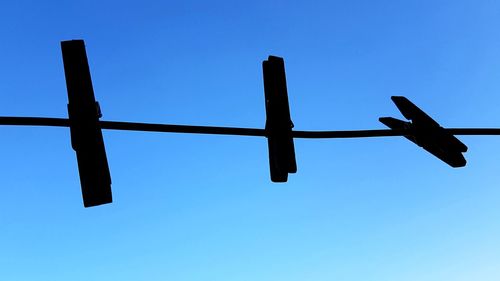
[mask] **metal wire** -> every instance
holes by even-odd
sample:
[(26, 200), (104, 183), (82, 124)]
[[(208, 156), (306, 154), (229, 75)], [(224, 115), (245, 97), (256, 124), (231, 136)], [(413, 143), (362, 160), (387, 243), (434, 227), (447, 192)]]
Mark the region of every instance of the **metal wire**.
[[(174, 133), (208, 134), (223, 135), (254, 136), (265, 137), (266, 133), (264, 129), (228, 127), (204, 126), (180, 125), (143, 123), (131, 122), (99, 121), (102, 129), (136, 131)], [(333, 131), (292, 131), (293, 138), (355, 138), (378, 137), (403, 136), (408, 133), (404, 130), (398, 130), (385, 129), (381, 130), (355, 130)], [(0, 125), (27, 126), (45, 126), (70, 127), (69, 119), (63, 118), (23, 117), (0, 117)], [(445, 130), (454, 135), (500, 135), (500, 128), (450, 128)]]

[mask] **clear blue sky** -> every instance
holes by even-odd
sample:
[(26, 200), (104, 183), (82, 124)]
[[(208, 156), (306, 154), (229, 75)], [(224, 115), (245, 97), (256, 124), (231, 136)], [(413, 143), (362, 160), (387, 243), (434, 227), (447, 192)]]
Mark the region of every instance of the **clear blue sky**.
[[(496, 137), (459, 137), (469, 147), (467, 167), (454, 170), (403, 138), (328, 140), (295, 140), (299, 172), (285, 184), (270, 183), (265, 138), (103, 131), (113, 182), (114, 204), (83, 209), (75, 154), (70, 145), (68, 128), (1, 127), (0, 196), (0, 279), (12, 281), (107, 280), (247, 281), (465, 280), (500, 280), (500, 139)], [(401, 117), (389, 96), (404, 94), (446, 127), (499, 127), (500, 81), (500, 3), (496, 1), (203, 1), (33, 1), (19, 0), (0, 3), (0, 116), (66, 117), (67, 98), (59, 41), (73, 39), (85, 39), (96, 95), (106, 120), (263, 128), (265, 120), (261, 63), (269, 54), (285, 57), (292, 118), (297, 130), (382, 129), (378, 116)]]

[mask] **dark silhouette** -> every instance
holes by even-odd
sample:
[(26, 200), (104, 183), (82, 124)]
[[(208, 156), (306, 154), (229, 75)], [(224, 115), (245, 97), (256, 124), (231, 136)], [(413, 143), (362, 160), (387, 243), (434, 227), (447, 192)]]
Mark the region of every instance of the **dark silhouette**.
[(297, 169), (292, 131), (293, 125), (290, 114), (286, 82), (286, 78), (284, 65), (284, 61), (281, 57), (269, 56), (267, 61), (263, 61), (263, 72), (265, 96), (266, 114), (266, 122), (265, 129), (268, 142), (269, 157), (271, 180), (274, 182), (286, 182), (288, 178), (288, 173), (295, 173)]
[(293, 138), (354, 138), (404, 136), (448, 164), (453, 167), (462, 167), (467, 165), (462, 153), (467, 151), (467, 147), (453, 135), (500, 135), (500, 128), (457, 128), (445, 129), (406, 98), (399, 96), (392, 96), (393, 100), (408, 122), (389, 117), (381, 117), (380, 121), (391, 129), (375, 130), (321, 131), (294, 131), (289, 108), (284, 62), (282, 58), (271, 56), (263, 63), (263, 69), (266, 111), (266, 129), (183, 125), (106, 121), (98, 121), (101, 116), (99, 105), (95, 100), (85, 48), (83, 40), (62, 41), (61, 43), (69, 102), (68, 106), (69, 118), (21, 117), (8, 117), (0, 116), (0, 125), (47, 126), (70, 127), (72, 147), (76, 152), (80, 177), (84, 206), (89, 207), (112, 202), (111, 179), (101, 129), (139, 131), (247, 136), (266, 137), (268, 141), (270, 172), (272, 182), (286, 182), (289, 174), (297, 171)]
[(83, 40), (61, 41), (62, 51), (68, 96), (69, 101), (68, 106), (69, 122), (71, 137), (71, 143), (73, 148), (76, 152), (80, 177), (84, 206), (89, 207), (108, 203), (112, 203), (111, 180), (99, 119), (101, 116), (99, 106), (95, 99), (93, 89), (85, 47)]
[(446, 163), (455, 168), (466, 166), (466, 161), (462, 153), (467, 151), (467, 146), (460, 141), (452, 134), (442, 127), (435, 121), (405, 97), (399, 96), (392, 96), (391, 98), (406, 119), (411, 120), (411, 122), (407, 122), (390, 117), (385, 117), (379, 118), (380, 122), (392, 129), (399, 130), (407, 130), (406, 138), (423, 148)]

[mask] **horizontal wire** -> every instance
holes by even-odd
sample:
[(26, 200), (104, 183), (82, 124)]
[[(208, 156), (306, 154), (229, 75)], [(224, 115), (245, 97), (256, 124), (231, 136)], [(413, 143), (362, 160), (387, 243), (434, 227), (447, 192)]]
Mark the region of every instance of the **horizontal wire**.
[[(102, 129), (119, 130), (154, 132), (177, 133), (211, 134), (220, 135), (256, 136), (265, 137), (267, 132), (263, 129), (227, 127), (205, 126), (179, 125), (128, 122), (105, 121), (98, 121)], [(383, 130), (354, 130), (332, 131), (292, 131), (293, 138), (356, 138), (377, 137), (400, 136), (407, 135), (407, 131), (403, 130), (381, 129)], [(63, 118), (26, 117), (0, 117), (0, 125), (42, 126), (70, 127), (69, 119)], [(500, 128), (447, 128), (446, 131), (454, 135), (500, 135)]]

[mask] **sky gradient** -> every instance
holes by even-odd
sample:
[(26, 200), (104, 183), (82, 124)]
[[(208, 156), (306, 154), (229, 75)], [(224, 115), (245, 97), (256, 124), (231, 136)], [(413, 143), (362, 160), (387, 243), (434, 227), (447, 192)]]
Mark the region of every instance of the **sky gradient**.
[[(258, 137), (248, 137), (103, 131), (112, 179), (114, 204), (83, 209), (76, 160), (67, 128), (1, 126), (0, 279), (12, 281), (105, 280), (250, 281), (465, 280), (500, 280), (500, 137), (458, 136), (468, 147), (466, 168), (453, 169), (402, 137), (332, 140), (295, 140), (298, 174), (290, 176), (287, 184), (270, 183), (266, 139)], [(100, 102), (104, 120), (175, 124), (263, 128), (266, 121), (261, 63), (269, 55), (284, 56), (292, 119), (297, 130), (384, 129), (377, 119), (382, 116), (402, 117), (390, 99), (391, 95), (405, 95), (444, 127), (500, 127), (498, 112), (500, 85), (500, 1), (245, 1), (19, 1), (0, 3), (0, 116), (67, 117), (67, 99), (60, 46), (60, 40), (85, 39), (96, 99)]]

